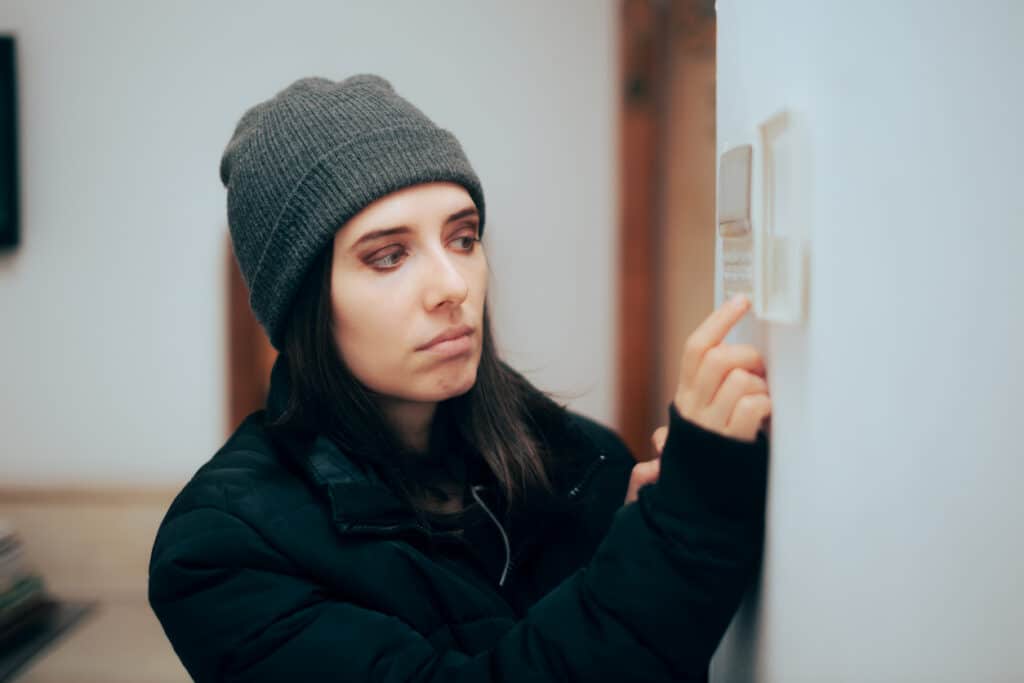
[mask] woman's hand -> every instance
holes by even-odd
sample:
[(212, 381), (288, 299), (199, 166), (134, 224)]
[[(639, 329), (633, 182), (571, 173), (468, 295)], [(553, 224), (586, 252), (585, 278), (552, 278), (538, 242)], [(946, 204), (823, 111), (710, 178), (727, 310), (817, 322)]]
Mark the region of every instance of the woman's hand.
[(682, 359), (679, 384), (674, 400), (675, 407), (681, 416), (706, 429), (742, 441), (753, 442), (763, 424), (770, 416), (772, 406), (765, 377), (766, 373), (762, 356), (755, 347), (745, 344), (731, 345), (721, 343), (725, 336), (750, 308), (750, 301), (741, 295), (724, 304), (707, 318), (687, 340)]
[(634, 466), (628, 486), (624, 505), (635, 501), (640, 487), (657, 481), (660, 471), (660, 457), (667, 435), (668, 429), (665, 425), (656, 429), (652, 434), (652, 443), (655, 449), (656, 455), (647, 461), (643, 461)]
[[(738, 440), (753, 442), (762, 427), (769, 428), (772, 405), (765, 377), (766, 373), (762, 356), (753, 345), (725, 345), (721, 341), (750, 308), (750, 301), (745, 297), (737, 297), (724, 304), (707, 318), (686, 341), (681, 366), (679, 383), (673, 402), (680, 415), (703, 428)], [(625, 504), (635, 501), (640, 487), (656, 481), (660, 472), (660, 454), (667, 436), (667, 426), (657, 428), (651, 437), (657, 454), (651, 459), (637, 464), (633, 469), (627, 491)]]

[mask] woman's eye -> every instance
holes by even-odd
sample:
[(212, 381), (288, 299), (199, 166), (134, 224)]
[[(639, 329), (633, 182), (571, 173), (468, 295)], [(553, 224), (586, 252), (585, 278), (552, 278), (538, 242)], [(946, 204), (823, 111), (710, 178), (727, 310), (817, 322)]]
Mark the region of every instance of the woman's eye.
[(393, 261), (390, 259), (395, 259), (405, 253), (405, 249), (392, 252), (380, 258), (376, 259), (370, 261), (370, 264), (381, 270), (389, 270), (394, 268), (398, 264), (397, 260)]
[[(403, 248), (399, 250), (391, 252), (381, 257), (369, 261), (368, 263), (377, 270), (383, 271), (394, 270), (400, 263), (399, 259), (408, 252)], [(461, 242), (461, 248), (463, 252), (468, 254), (474, 252), (476, 243), (481, 240), (473, 235), (464, 235), (454, 239), (453, 242)]]

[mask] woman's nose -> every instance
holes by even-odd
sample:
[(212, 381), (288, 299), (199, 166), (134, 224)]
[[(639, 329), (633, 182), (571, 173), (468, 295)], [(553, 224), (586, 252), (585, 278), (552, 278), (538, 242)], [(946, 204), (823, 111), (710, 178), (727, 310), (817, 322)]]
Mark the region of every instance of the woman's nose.
[(432, 308), (442, 303), (450, 301), (460, 303), (468, 296), (469, 286), (466, 278), (457, 266), (453, 257), (442, 253), (433, 259), (429, 266), (427, 276), (427, 303)]

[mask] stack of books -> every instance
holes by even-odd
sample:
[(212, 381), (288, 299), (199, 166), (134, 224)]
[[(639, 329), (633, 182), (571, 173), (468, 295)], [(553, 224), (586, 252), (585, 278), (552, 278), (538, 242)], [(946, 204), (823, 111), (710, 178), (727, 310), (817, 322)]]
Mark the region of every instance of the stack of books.
[(20, 537), (9, 523), (0, 518), (0, 683), (8, 683), (56, 641), (96, 608), (97, 601), (80, 601), (58, 600), (48, 591), (41, 574), (27, 556)]
[(0, 519), (0, 653), (16, 645), (28, 635), (35, 631), (53, 614), (56, 604), (47, 594), (42, 576), (28, 561), (20, 538), (9, 524)]

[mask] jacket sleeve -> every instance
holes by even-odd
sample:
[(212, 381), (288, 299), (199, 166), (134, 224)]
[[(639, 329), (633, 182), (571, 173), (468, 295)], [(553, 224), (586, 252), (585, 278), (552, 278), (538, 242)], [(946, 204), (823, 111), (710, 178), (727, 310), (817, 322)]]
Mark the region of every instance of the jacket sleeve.
[(196, 681), (277, 682), (285, 680), (407, 683), (617, 681), (670, 681), (703, 679), (710, 660), (752, 576), (761, 549), (767, 445), (763, 435), (752, 445), (709, 432), (682, 418), (671, 404), (659, 482), (641, 488), (637, 501), (621, 508), (591, 561), (542, 598), (491, 649), (471, 656), (455, 650), (441, 651), (399, 618), (335, 599), (304, 577), (240, 518), (220, 508), (195, 508), (168, 521), (174, 543), (163, 548), (158, 537), (150, 569), (150, 601), (180, 658)]

